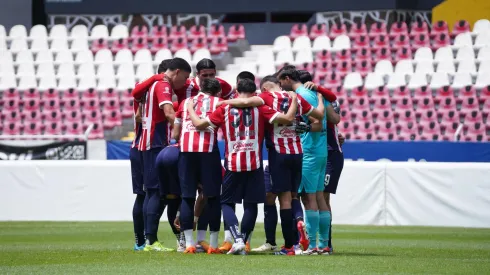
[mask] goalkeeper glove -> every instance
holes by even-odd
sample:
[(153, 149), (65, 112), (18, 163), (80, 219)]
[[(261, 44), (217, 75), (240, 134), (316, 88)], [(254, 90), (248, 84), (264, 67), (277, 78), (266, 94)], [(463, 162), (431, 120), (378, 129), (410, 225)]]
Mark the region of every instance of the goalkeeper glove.
[(331, 103), (334, 110), (337, 114), (340, 114), (340, 104), (337, 100)]
[(311, 125), (308, 124), (304, 122), (300, 122), (295, 125), (295, 129), (296, 133), (300, 134), (310, 132), (311, 130)]

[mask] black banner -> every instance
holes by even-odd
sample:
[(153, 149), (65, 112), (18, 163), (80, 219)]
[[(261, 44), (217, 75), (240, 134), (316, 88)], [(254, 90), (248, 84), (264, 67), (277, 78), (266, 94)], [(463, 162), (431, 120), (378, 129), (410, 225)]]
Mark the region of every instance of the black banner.
[(13, 146), (0, 144), (0, 160), (83, 160), (87, 159), (87, 141), (68, 141), (66, 142), (57, 142), (39, 146)]

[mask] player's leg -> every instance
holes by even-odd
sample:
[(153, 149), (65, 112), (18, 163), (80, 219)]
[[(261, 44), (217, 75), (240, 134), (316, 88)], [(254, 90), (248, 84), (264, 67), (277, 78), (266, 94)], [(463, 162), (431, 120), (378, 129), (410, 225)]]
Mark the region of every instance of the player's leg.
[[(332, 210), (330, 202), (330, 194), (336, 194), (336, 192), (341, 174), (344, 164), (344, 160), (343, 153), (338, 151), (332, 151), (334, 150), (328, 152), (328, 159), (326, 175), (325, 182), (324, 197), (327, 204), (330, 209), (332, 215)], [(332, 238), (332, 218), (330, 224), (328, 248), (330, 248), (330, 253), (333, 253)]]
[(278, 221), (277, 209), (275, 202), (277, 196), (272, 193), (272, 183), (271, 183), (269, 166), (265, 166), (264, 171), (264, 180), (266, 196), (266, 200), (264, 204), (264, 227), (266, 238), (266, 240), (264, 244), (252, 250), (254, 252), (268, 252), (273, 251), (277, 249), (276, 238), (276, 229)]
[(143, 189), (143, 169), (142, 165), (141, 152), (136, 148), (131, 148), (130, 153), (130, 159), (132, 179), (133, 194), (136, 194), (135, 202), (134, 202), (132, 215), (133, 217), (133, 224), (134, 228), (135, 240), (134, 251), (144, 250), (145, 241), (144, 226), (144, 215), (143, 208), (146, 194)]
[[(209, 207), (207, 203), (207, 198), (204, 196), (201, 183), (198, 188), (198, 196), (196, 200), (195, 210), (194, 214), (197, 219), (197, 227), (196, 250), (198, 252), (207, 252), (209, 245), (206, 241), (206, 235), (209, 222)], [(200, 178), (196, 180), (200, 183)]]
[(193, 236), (194, 220), (194, 211), (197, 186), (197, 176), (194, 170), (196, 153), (181, 152), (179, 156), (179, 179), (181, 187), (182, 199), (180, 214), (180, 219), (181, 229), (184, 233), (186, 242), (186, 251), (183, 253), (195, 253), (196, 250)]
[[(218, 249), (222, 252), (227, 252), (231, 249), (232, 245), (234, 242), (233, 237), (229, 228), (228, 224), (227, 224), (225, 219), (223, 217), (224, 223), (224, 240), (222, 244)], [(225, 169), (222, 166), (222, 170), (224, 170), (225, 171), (223, 175), (223, 186), (225, 185), (229, 186), (231, 181), (232, 175), (231, 173), (227, 173)], [(235, 213), (235, 208), (236, 206), (234, 202), (232, 202), (228, 204)]]
[(305, 251), (305, 254), (317, 254), (317, 246), (316, 239), (319, 227), (319, 212), (316, 197), (316, 192), (319, 179), (324, 177), (317, 174), (320, 172), (319, 166), (316, 162), (314, 156), (308, 155), (303, 155), (302, 178), (299, 190), (298, 192), (303, 193), (302, 198), (305, 202), (305, 218), (306, 226), (308, 237), (310, 241), (307, 251)]
[(166, 173), (167, 177), (165, 186), (167, 186), (165, 193), (165, 198), (167, 202), (167, 214), (168, 222), (177, 241), (177, 245), (178, 249), (181, 248), (181, 237), (180, 230), (176, 228), (174, 223), (176, 216), (181, 204), (181, 195), (180, 184), (178, 174), (178, 160), (180, 153), (179, 147), (175, 146), (169, 146), (167, 150), (166, 158), (167, 158), (168, 165), (166, 165)]
[(309, 244), (309, 240), (306, 229), (306, 225), (304, 221), (304, 217), (303, 208), (297, 191), (301, 183), (302, 176), (303, 154), (298, 154), (293, 157), (291, 166), (292, 176), (291, 176), (293, 188), (291, 193), (292, 197), (291, 206), (293, 214), (295, 244), (299, 244), (303, 250), (307, 250)]
[[(331, 217), (330, 209), (326, 202), (323, 194), (325, 181), (325, 177), (321, 177), (318, 181), (316, 196), (317, 202), (319, 209), (319, 242), (318, 246), (319, 250), (319, 253), (327, 255), (330, 253), (328, 246)], [(323, 168), (320, 174), (325, 175), (326, 174), (325, 170), (327, 165), (327, 157), (322, 158), (317, 158), (317, 163), (321, 164)]]

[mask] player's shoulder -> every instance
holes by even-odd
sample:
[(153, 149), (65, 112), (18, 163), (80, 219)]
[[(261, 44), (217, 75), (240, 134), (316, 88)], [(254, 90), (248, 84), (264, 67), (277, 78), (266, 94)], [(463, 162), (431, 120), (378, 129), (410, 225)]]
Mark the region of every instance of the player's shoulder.
[(219, 81), (221, 85), (226, 85), (231, 86), (228, 82), (221, 78), (217, 77), (214, 78)]

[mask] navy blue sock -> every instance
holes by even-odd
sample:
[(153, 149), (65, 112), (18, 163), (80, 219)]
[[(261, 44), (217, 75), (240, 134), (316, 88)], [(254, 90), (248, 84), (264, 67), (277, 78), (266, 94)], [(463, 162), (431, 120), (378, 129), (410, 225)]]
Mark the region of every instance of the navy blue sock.
[(217, 196), (212, 198), (208, 198), (207, 207), (208, 205), (208, 212), (209, 228), (211, 232), (217, 232), (220, 230), (221, 218), (221, 213), (220, 200)]
[(244, 235), (244, 241), (247, 240), (250, 234), (254, 229), (258, 213), (257, 203), (250, 203), (244, 202), (244, 214), (242, 220), (241, 227), (241, 231)]
[(294, 245), (298, 245), (299, 243), (300, 237), (299, 232), (296, 225), (297, 224), (297, 220), (294, 218), (292, 218), (292, 229), (294, 241)]
[(271, 205), (264, 205), (264, 226), (266, 238), (266, 243), (268, 243), (274, 246), (276, 246), (276, 228), (278, 221), (277, 209), (275, 204)]
[(146, 236), (147, 216), (147, 208), (149, 200), (149, 196), (148, 192), (145, 192), (145, 196), (143, 204), (143, 217), (144, 221), (145, 235)]
[(161, 207), (160, 206), (160, 198), (158, 190), (148, 190), (147, 196), (149, 196), (147, 207), (146, 220), (146, 226), (145, 228), (146, 232), (146, 236), (150, 244), (152, 244), (158, 240), (157, 235), (158, 230), (159, 218), (161, 216), (160, 211)]
[(291, 218), (292, 214), (292, 210), (290, 209), (282, 209), (281, 211), (280, 209), (281, 223), (282, 232), (285, 242), (285, 247), (287, 248), (291, 248), (294, 244), (294, 240), (292, 226), (293, 221)]
[(168, 204), (167, 212), (167, 216), (169, 224), (172, 229), (173, 233), (176, 235), (180, 233), (180, 231), (175, 227), (174, 223), (179, 207), (181, 203), (181, 199), (180, 198), (177, 198), (173, 199), (167, 199), (167, 206)]
[(231, 204), (221, 204), (223, 214), (223, 218), (225, 221), (227, 228), (231, 233), (235, 241), (240, 238), (243, 239), (243, 236), (238, 229), (238, 220), (233, 209)]
[(197, 225), (197, 230), (202, 230), (206, 231), (209, 223), (209, 205), (207, 202), (198, 220)]
[(180, 220), (181, 226), (181, 230), (183, 231), (188, 230), (192, 230), (193, 228), (194, 207), (195, 203), (195, 199), (193, 198), (184, 198), (182, 199), (181, 208)]
[(135, 241), (138, 246), (142, 246), (145, 242), (144, 222), (143, 205), (144, 207), (145, 195), (143, 194), (137, 194), (136, 197), (133, 208), (133, 213), (132, 211), (133, 219), (134, 231), (135, 237)]
[(296, 220), (297, 221), (304, 221), (303, 210), (301, 203), (299, 199), (292, 199), (292, 203), (291, 204), (292, 208), (293, 216)]
[[(161, 221), (160, 220), (164, 212), (167, 205), (167, 200), (163, 198), (161, 198), (160, 201), (160, 206), (158, 214), (158, 219), (157, 217), (158, 221)], [(160, 222), (159, 222), (157, 224), (157, 233), (158, 231)]]

